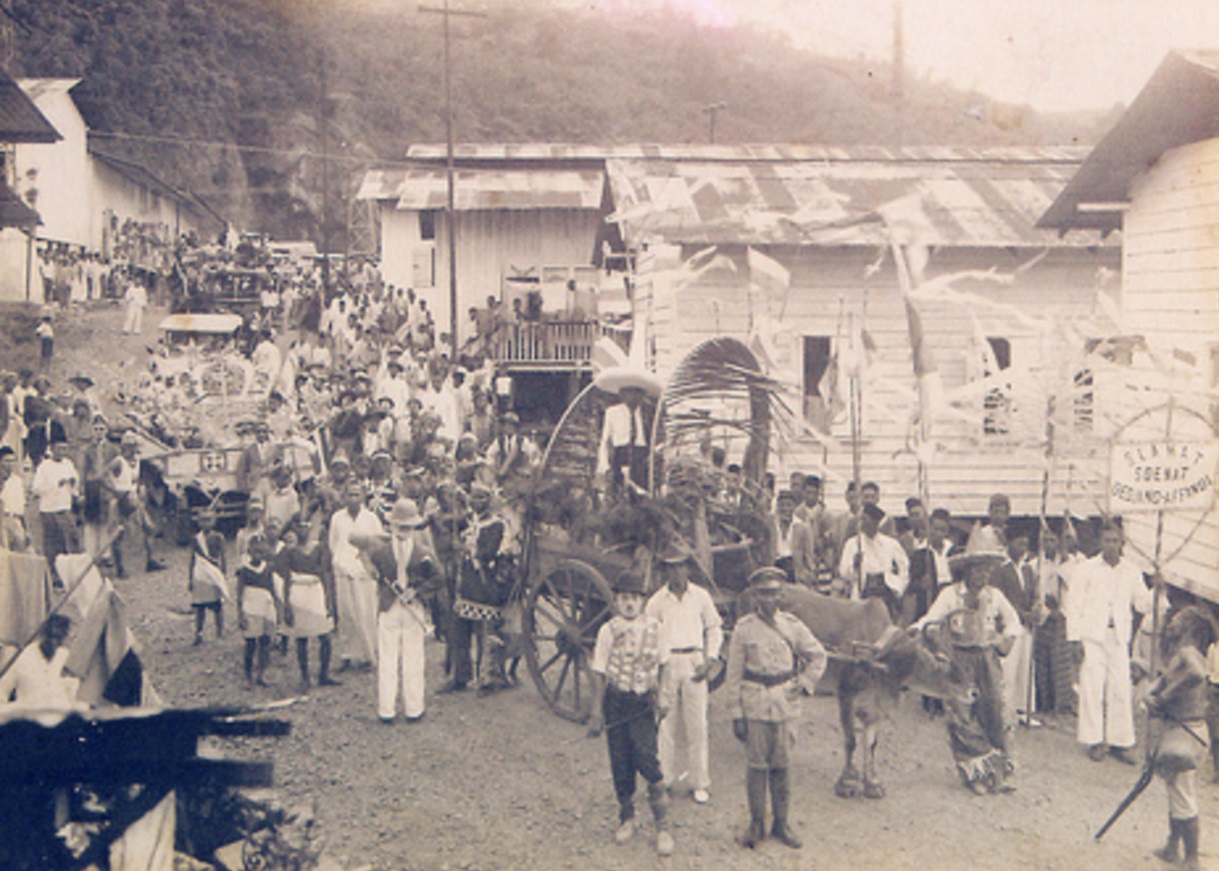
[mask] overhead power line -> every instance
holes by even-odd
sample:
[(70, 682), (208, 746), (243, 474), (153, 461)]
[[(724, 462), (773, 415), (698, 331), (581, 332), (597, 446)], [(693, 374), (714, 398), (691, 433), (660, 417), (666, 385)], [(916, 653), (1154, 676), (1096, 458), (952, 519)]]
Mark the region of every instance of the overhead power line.
[[(91, 137), (187, 147), (199, 147), (234, 150), (244, 152), (271, 154), (296, 157), (305, 157), (321, 160), (321, 155), (306, 149), (275, 148), (243, 145), (217, 140), (207, 140), (182, 137), (170, 137), (147, 134), (137, 134), (109, 131), (91, 131), (87, 134)], [(379, 165), (406, 166), (411, 165), (403, 161), (387, 160), (380, 158), (364, 158), (331, 154), (326, 157), (327, 160), (358, 164), (374, 163)]]

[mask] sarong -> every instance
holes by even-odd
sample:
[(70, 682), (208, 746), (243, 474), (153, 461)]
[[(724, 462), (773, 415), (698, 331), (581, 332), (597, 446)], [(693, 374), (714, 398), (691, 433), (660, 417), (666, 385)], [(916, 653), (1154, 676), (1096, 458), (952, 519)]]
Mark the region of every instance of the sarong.
[(285, 634), (299, 638), (310, 638), (325, 635), (333, 630), (333, 622), (326, 607), (325, 592), (320, 576), (293, 572), (291, 578), (290, 604), (293, 614), (293, 625), (285, 628)]
[(270, 591), (256, 587), (247, 587), (242, 594), (242, 612), (246, 620), (246, 627), (243, 631), (243, 638), (253, 638), (275, 635), (277, 623), (277, 613), (273, 597)]

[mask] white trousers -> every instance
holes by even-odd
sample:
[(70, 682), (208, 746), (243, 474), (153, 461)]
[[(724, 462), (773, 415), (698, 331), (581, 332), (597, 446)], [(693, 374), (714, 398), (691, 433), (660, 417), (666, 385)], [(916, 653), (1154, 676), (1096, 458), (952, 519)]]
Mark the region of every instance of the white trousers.
[(380, 719), (391, 719), (395, 716), (399, 689), (402, 697), (405, 717), (419, 717), (424, 713), (425, 699), (425, 615), (421, 606), (417, 602), (407, 607), (396, 601), (388, 610), (379, 614), (377, 625), (378, 654), (377, 708)]
[(1136, 743), (1133, 713), (1129, 652), (1126, 644), (1119, 639), (1114, 629), (1109, 628), (1104, 643), (1084, 640), (1084, 656), (1079, 679), (1079, 701), (1078, 740), (1086, 745), (1103, 744), (1118, 748), (1131, 747)]
[(665, 785), (670, 786), (683, 774), (677, 763), (679, 741), (684, 737), (686, 765), (689, 783), (692, 789), (710, 789), (707, 721), (708, 683), (706, 679), (696, 682), (691, 679), (696, 666), (703, 661), (703, 653), (671, 653), (666, 672), (666, 681), (671, 690), (667, 695), (673, 707), (660, 722), (658, 730), (658, 754)]
[(1031, 633), (1022, 629), (1021, 635), (1017, 637), (1009, 654), (1001, 659), (1001, 667), (1004, 681), (1005, 711), (1007, 722), (1015, 724), (1017, 712), (1031, 713), (1029, 696), (1028, 692), (1030, 684), (1030, 665), (1032, 658), (1033, 639)]
[(375, 663), (377, 659), (377, 582), (362, 571), (353, 571), (343, 566), (335, 566), (336, 601), (339, 616), (338, 651), (340, 659), (360, 663)]
[(128, 305), (126, 309), (125, 318), (122, 330), (123, 334), (138, 334), (142, 332), (142, 324), (143, 306), (133, 305)]

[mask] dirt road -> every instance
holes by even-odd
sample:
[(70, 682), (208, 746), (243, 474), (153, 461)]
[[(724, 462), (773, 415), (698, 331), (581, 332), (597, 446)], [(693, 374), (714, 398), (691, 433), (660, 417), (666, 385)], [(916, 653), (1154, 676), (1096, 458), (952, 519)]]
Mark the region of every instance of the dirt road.
[[(1041, 869), (1048, 871), (1134, 871), (1164, 867), (1149, 854), (1166, 832), (1164, 787), (1155, 782), (1099, 845), (1091, 835), (1135, 781), (1137, 770), (1112, 761), (1094, 765), (1078, 750), (1070, 720), (1016, 733), (1019, 791), (1007, 796), (977, 798), (962, 788), (952, 768), (943, 722), (929, 719), (909, 697), (883, 731), (881, 771), (889, 796), (881, 801), (836, 799), (831, 791), (843, 759), (834, 699), (817, 697), (806, 703), (794, 773), (794, 822), (806, 841), (799, 852), (768, 842), (756, 851), (742, 851), (731, 839), (745, 821), (744, 752), (731, 736), (721, 698), (711, 697), (713, 801), (702, 808), (681, 794), (673, 805), (677, 854), (659, 861), (650, 844), (650, 828), (625, 847), (614, 845), (615, 807), (604, 740), (587, 739), (582, 728), (552, 716), (529, 684), (483, 700), (470, 694), (429, 698), (427, 715), (420, 724), (384, 726), (375, 718), (372, 674), (346, 674), (342, 686), (315, 690), (280, 714), (294, 723), (292, 736), (275, 742), (225, 742), (222, 751), (243, 759), (271, 752), (284, 802), (316, 801), (329, 852), (350, 868), (370, 863), (375, 869), (608, 869), (783, 869), (926, 871)], [(118, 582), (129, 602), (149, 675), (167, 702), (178, 705), (257, 704), (296, 694), (295, 662), (274, 656), (269, 689), (246, 690), (241, 677), (241, 643), (230, 611), (228, 636), (194, 649), (185, 580), (185, 551), (163, 554), (171, 569)], [(142, 337), (118, 337), (118, 311), (93, 312), (65, 324), (59, 373), (82, 370), (112, 379), (141, 357), (155, 334), (156, 311)], [(1219, 868), (1219, 788), (1203, 777), (1203, 867)], [(439, 685), (440, 646), (429, 645), (429, 686)]]
[[(843, 759), (834, 699), (819, 697), (806, 701), (795, 770), (794, 819), (806, 842), (798, 853), (768, 841), (757, 851), (742, 851), (731, 838), (745, 821), (743, 748), (732, 739), (721, 697), (711, 697), (713, 802), (701, 808), (681, 793), (673, 805), (677, 852), (671, 860), (658, 860), (650, 845), (650, 826), (625, 847), (612, 843), (615, 812), (604, 739), (587, 739), (582, 728), (551, 716), (530, 684), (486, 699), (467, 694), (429, 697), (426, 718), (418, 725), (380, 723), (375, 717), (373, 675), (347, 672), (340, 687), (316, 688), (280, 714), (294, 723), (291, 737), (258, 746), (229, 742), (223, 750), (236, 756), (273, 752), (278, 786), (286, 803), (315, 800), (330, 852), (351, 868), (368, 862), (378, 869), (636, 869), (663, 865), (675, 869), (885, 869), (891, 871), (1038, 869), (1153, 869), (1160, 865), (1148, 852), (1163, 839), (1166, 812), (1163, 786), (1156, 781), (1099, 845), (1090, 836), (1136, 779), (1138, 770), (1115, 762), (1091, 763), (1073, 740), (1073, 721), (1052, 722), (1042, 729), (1018, 731), (1015, 742), (1021, 767), (1014, 795), (981, 798), (964, 791), (953, 771), (942, 721), (928, 718), (915, 698), (906, 698), (884, 731), (881, 770), (889, 795), (880, 801), (836, 799), (831, 790)], [(119, 582), (130, 602), (149, 675), (166, 700), (178, 705), (253, 704), (296, 695), (296, 663), (273, 654), (269, 689), (246, 690), (241, 674), (241, 641), (235, 632), (193, 648), (191, 618), (175, 612), (186, 606), (185, 554), (173, 552), (169, 571)], [(1204, 777), (1204, 859), (1219, 865), (1219, 788)], [(442, 648), (428, 644), (430, 686), (439, 685)], [(641, 789), (641, 819), (647, 818)]]

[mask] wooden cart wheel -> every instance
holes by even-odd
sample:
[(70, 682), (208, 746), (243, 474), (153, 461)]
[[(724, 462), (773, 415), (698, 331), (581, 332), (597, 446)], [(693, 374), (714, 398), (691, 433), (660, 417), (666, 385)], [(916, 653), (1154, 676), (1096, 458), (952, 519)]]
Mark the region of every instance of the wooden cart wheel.
[(612, 615), (613, 592), (610, 584), (596, 568), (580, 560), (564, 559), (528, 591), (525, 604), (525, 633), (530, 642), (526, 652), (528, 667), (537, 689), (551, 710), (563, 718), (577, 722), (585, 722), (591, 711), (592, 676), (589, 666), (593, 646), (599, 629)]

